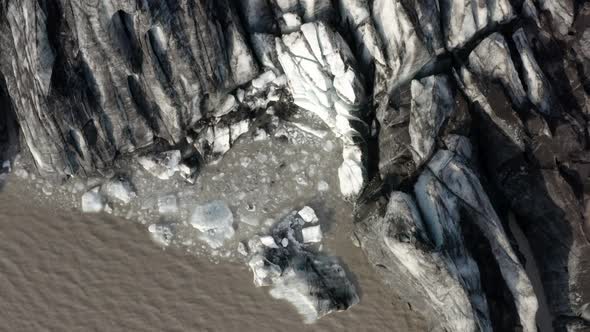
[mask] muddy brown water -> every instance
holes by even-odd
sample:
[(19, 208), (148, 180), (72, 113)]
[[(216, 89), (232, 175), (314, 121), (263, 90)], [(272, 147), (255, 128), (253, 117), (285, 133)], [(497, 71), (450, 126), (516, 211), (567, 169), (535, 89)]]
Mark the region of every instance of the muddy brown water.
[(425, 327), (419, 314), (410, 310), (405, 302), (381, 284), (359, 249), (354, 247), (348, 237), (350, 225), (339, 225), (331, 228), (326, 235), (327, 250), (337, 252), (354, 276), (361, 291), (361, 302), (346, 312), (334, 313), (311, 325), (304, 325), (296, 310), (286, 302), (271, 298), (267, 289), (253, 287), (251, 274), (245, 265), (238, 263), (225, 263), (213, 264), (205, 257), (191, 255), (179, 249), (161, 249), (150, 240), (145, 227), (136, 223), (106, 215), (88, 215), (54, 206), (37, 199), (25, 189), (9, 182), (0, 195), (0, 331), (364, 331), (423, 331)]

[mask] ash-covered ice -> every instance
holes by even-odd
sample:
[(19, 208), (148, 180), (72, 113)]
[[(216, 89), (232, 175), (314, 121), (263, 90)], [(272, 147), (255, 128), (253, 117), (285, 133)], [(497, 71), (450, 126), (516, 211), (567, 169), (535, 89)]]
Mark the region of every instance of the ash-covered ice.
[(318, 253), (318, 243), (322, 240), (320, 224), (313, 225), (302, 216), (316, 215), (311, 207), (304, 207), (304, 213), (293, 211), (276, 224), (269, 230), (268, 235), (254, 236), (249, 242), (250, 255), (247, 260), (254, 277), (254, 284), (260, 287), (265, 286), (270, 287), (270, 295), (278, 299), (283, 299), (291, 303), (303, 317), (306, 323), (311, 323), (325, 315), (335, 311), (345, 310), (359, 302), (355, 287), (341, 264), (335, 258)]

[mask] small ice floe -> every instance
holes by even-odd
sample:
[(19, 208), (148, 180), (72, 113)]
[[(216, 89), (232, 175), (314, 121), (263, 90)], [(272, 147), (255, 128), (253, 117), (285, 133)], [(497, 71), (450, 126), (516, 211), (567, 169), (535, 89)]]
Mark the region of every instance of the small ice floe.
[(287, 238), (283, 238), (281, 241), (281, 245), (284, 247), (287, 247), (289, 243), (289, 240)]
[(172, 194), (168, 194), (170, 195), (166, 195), (158, 197), (157, 201), (158, 207), (158, 211), (160, 215), (165, 216), (170, 215), (174, 215), (178, 213), (178, 206), (177, 199), (176, 195)]
[(262, 236), (261, 238), (260, 236), (260, 241), (265, 247), (272, 248), (278, 248), (278, 246), (272, 236)]
[(254, 282), (255, 286), (260, 287), (265, 286), (269, 286), (273, 285), (274, 281), (281, 276), (281, 268), (277, 265), (271, 264), (270, 262), (266, 261), (264, 255), (260, 254), (256, 254), (248, 260), (248, 264), (254, 276)]
[(166, 246), (170, 245), (173, 237), (173, 225), (165, 224), (152, 224), (147, 228), (150, 234), (152, 239), (157, 243), (161, 245)]
[(78, 179), (74, 179), (72, 185), (71, 183), (70, 189), (72, 193), (77, 193), (81, 192), (85, 190), (85, 185), (82, 181)]
[(121, 203), (125, 204), (129, 204), (136, 196), (135, 190), (133, 186), (130, 181), (122, 177), (114, 177), (101, 186), (101, 193), (111, 201), (115, 200)]
[(16, 176), (22, 179), (27, 179), (29, 175), (29, 173), (23, 168), (19, 168), (15, 170), (14, 173)]
[(216, 249), (221, 247), (227, 239), (231, 239), (234, 235), (233, 223), (234, 219), (233, 215), (227, 204), (223, 201), (217, 200), (198, 206), (194, 209), (190, 219), (190, 224), (202, 233), (199, 238), (207, 243), (211, 248)]
[(318, 182), (317, 186), (317, 190), (321, 192), (325, 192), (329, 191), (329, 184), (325, 181), (322, 180)]
[(313, 226), (307, 227), (302, 229), (302, 235), (304, 244), (305, 243), (317, 243), (321, 242), (322, 238), (322, 233), (321, 229), (319, 225), (315, 225), (317, 226)]
[(197, 170), (196, 168), (192, 168), (188, 165), (185, 163), (180, 163), (178, 167), (179, 172), (181, 177), (193, 185), (196, 179)]
[(292, 213), (270, 229), (270, 235), (256, 237), (249, 241), (251, 253), (248, 263), (254, 277), (254, 285), (259, 286), (270, 286), (270, 293), (274, 298), (288, 300), (304, 318), (306, 323), (311, 323), (319, 318), (332, 312), (345, 310), (357, 303), (359, 299), (354, 286), (348, 277), (345, 271), (335, 258), (326, 256), (312, 250), (312, 246), (303, 243), (306, 239), (315, 242), (321, 240), (321, 231), (318, 225), (302, 228), (309, 224), (297, 213)]
[(314, 223), (319, 221), (319, 220), (315, 212), (311, 207), (307, 206), (304, 206), (298, 213), (301, 218), (307, 223)]
[(172, 150), (140, 157), (138, 159), (139, 164), (147, 171), (154, 176), (160, 178), (158, 179), (166, 180), (170, 179), (178, 170), (179, 165), (181, 160), (181, 152), (178, 150)]
[(105, 205), (105, 201), (103, 197), (100, 193), (100, 187), (96, 187), (83, 194), (81, 200), (81, 208), (83, 212), (88, 213), (98, 213), (103, 211)]

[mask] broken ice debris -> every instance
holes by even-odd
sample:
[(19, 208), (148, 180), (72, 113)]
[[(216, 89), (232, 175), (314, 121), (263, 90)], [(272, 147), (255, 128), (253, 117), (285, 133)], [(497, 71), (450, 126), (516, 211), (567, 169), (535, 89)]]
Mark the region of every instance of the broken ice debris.
[(310, 207), (308, 206), (304, 206), (298, 213), (301, 218), (307, 223), (314, 223), (318, 221), (318, 217), (316, 215), (314, 210)]
[(207, 243), (211, 248), (216, 249), (222, 246), (227, 239), (231, 239), (234, 235), (235, 232), (233, 228), (233, 215), (227, 204), (223, 201), (217, 200), (196, 207), (193, 212), (190, 218), (191, 225), (202, 233), (199, 238)]
[(326, 182), (322, 180), (323, 181), (319, 181), (317, 185), (317, 190), (321, 192), (327, 192), (329, 189), (329, 184)]
[(304, 244), (305, 243), (316, 243), (321, 242), (322, 238), (322, 233), (321, 229), (319, 225), (315, 226), (312, 226), (305, 228), (302, 229), (302, 235)]
[(104, 208), (104, 199), (99, 191), (100, 187), (96, 187), (82, 195), (81, 202), (81, 207), (83, 212), (90, 213), (97, 213), (101, 212)]
[(197, 171), (196, 167), (192, 167), (188, 165), (185, 163), (180, 163), (178, 167), (178, 171), (179, 171), (181, 177), (187, 181), (189, 183), (194, 184), (197, 175)]
[(275, 241), (272, 236), (264, 236), (260, 237), (260, 242), (265, 246), (269, 248), (278, 248), (277, 243), (276, 245)]
[(148, 227), (148, 231), (149, 231), (151, 236), (154, 241), (162, 245), (167, 246), (171, 243), (173, 235), (172, 225), (159, 224), (153, 224)]
[(101, 188), (101, 193), (105, 196), (110, 200), (115, 200), (127, 205), (130, 201), (136, 197), (136, 194), (132, 184), (127, 180), (123, 178), (115, 177), (106, 182)]
[(151, 174), (156, 177), (160, 179), (165, 180), (169, 179), (175, 174), (178, 169), (179, 164), (181, 160), (181, 152), (178, 150), (172, 150), (147, 156), (139, 157), (138, 161), (143, 168)]
[(173, 194), (158, 197), (158, 211), (160, 215), (173, 215), (177, 213), (178, 211), (177, 197)]
[[(354, 286), (350, 281), (341, 265), (333, 258), (316, 253), (308, 249), (299, 239), (307, 237), (303, 232), (309, 232), (313, 240), (321, 239), (319, 225), (303, 228), (306, 223), (299, 214), (293, 213), (271, 228), (270, 235), (252, 239), (249, 243), (252, 254), (248, 263), (254, 277), (254, 285), (259, 286), (271, 286), (270, 295), (278, 299), (284, 299), (293, 304), (303, 317), (306, 323), (311, 323), (325, 315), (335, 311), (345, 310), (357, 303), (359, 299)], [(264, 242), (272, 245), (265, 247)], [(275, 244), (281, 242), (281, 247)]]

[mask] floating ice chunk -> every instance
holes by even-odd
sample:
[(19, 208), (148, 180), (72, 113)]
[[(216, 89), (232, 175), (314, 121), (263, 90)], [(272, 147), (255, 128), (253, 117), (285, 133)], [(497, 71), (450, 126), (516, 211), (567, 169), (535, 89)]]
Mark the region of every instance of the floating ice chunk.
[(260, 237), (260, 242), (265, 246), (269, 248), (278, 248), (278, 246), (272, 236), (264, 236)]
[(178, 206), (177, 199), (176, 195), (172, 194), (167, 195), (158, 197), (158, 211), (160, 215), (173, 215), (177, 213), (178, 213)]
[(249, 266), (253, 273), (253, 277), (255, 286), (259, 287), (272, 285), (274, 280), (281, 276), (281, 271), (280, 267), (269, 262), (262, 254), (258, 253), (253, 256), (248, 263)]
[(147, 171), (154, 176), (164, 180), (170, 179), (175, 173), (178, 169), (179, 164), (181, 160), (181, 154), (179, 150), (173, 150), (147, 156), (139, 157), (138, 161), (143, 168)]
[(322, 180), (318, 182), (317, 186), (317, 190), (321, 192), (325, 192), (329, 191), (329, 184), (325, 181)]
[(298, 213), (301, 218), (307, 223), (314, 223), (319, 221), (319, 220), (315, 212), (311, 207), (307, 206), (304, 206)]
[(101, 212), (104, 208), (105, 203), (103, 198), (99, 191), (101, 187), (96, 187), (82, 195), (81, 202), (81, 207), (83, 212), (88, 213), (97, 213)]
[(85, 189), (85, 186), (83, 182), (77, 179), (75, 179), (73, 184), (71, 188), (72, 193), (76, 193), (81, 192)]
[(198, 206), (195, 208), (191, 217), (191, 225), (195, 228), (201, 231), (206, 231), (211, 229), (227, 227), (232, 225), (233, 221), (233, 215), (227, 204), (225, 202), (217, 200), (203, 205)]
[(14, 173), (17, 177), (24, 179), (28, 178), (29, 174), (26, 170), (22, 168), (19, 168), (15, 170)]
[(230, 227), (223, 229), (216, 228), (205, 232), (198, 237), (201, 240), (208, 244), (207, 245), (213, 249), (217, 249), (222, 247), (226, 240), (230, 239), (234, 236), (235, 232), (233, 228)]
[(132, 184), (128, 180), (121, 178), (116, 177), (111, 179), (107, 182), (101, 187), (101, 193), (105, 196), (110, 200), (116, 200), (124, 204), (130, 203), (136, 196), (135, 189), (134, 191)]
[[(273, 297), (290, 301), (303, 316), (306, 322), (310, 323), (330, 312), (344, 310), (357, 303), (359, 299), (354, 286), (350, 281), (341, 265), (334, 258), (323, 256), (309, 250), (299, 242), (297, 234), (301, 231), (301, 226), (306, 223), (295, 213), (290, 213), (281, 221), (273, 226), (270, 231), (271, 236), (265, 236), (276, 247), (270, 250), (261, 243), (260, 238), (256, 237), (249, 241), (250, 250), (253, 255), (248, 263), (253, 273), (255, 286), (272, 286), (270, 293)], [(317, 240), (319, 225), (318, 229), (310, 231)], [(281, 247), (276, 246), (275, 239), (280, 239)]]
[(319, 224), (315, 226), (312, 226), (305, 228), (302, 229), (303, 242), (306, 243), (316, 243), (321, 242), (322, 238), (322, 232)]
[(283, 278), (277, 280), (270, 292), (271, 296), (278, 299), (284, 299), (292, 302), (297, 310), (304, 317), (304, 322), (308, 324), (313, 322), (319, 318), (312, 298), (306, 295), (310, 291), (306, 290), (309, 286), (303, 278), (297, 277), (293, 269), (289, 269), (286, 273), (283, 274)]
[(207, 243), (211, 247), (214, 249), (221, 247), (226, 240), (232, 238), (235, 232), (233, 228), (233, 215), (227, 204), (225, 202), (217, 200), (203, 205), (197, 206), (194, 210), (190, 218), (190, 222), (192, 226), (202, 232), (202, 234), (199, 238)]
[(153, 224), (148, 227), (148, 230), (153, 240), (159, 244), (167, 246), (171, 243), (173, 235), (172, 225), (159, 224)]
[(178, 168), (181, 177), (187, 181), (188, 182), (193, 184), (194, 183), (196, 179), (197, 172), (196, 166), (195, 168), (191, 168), (190, 166), (185, 163), (181, 163)]

